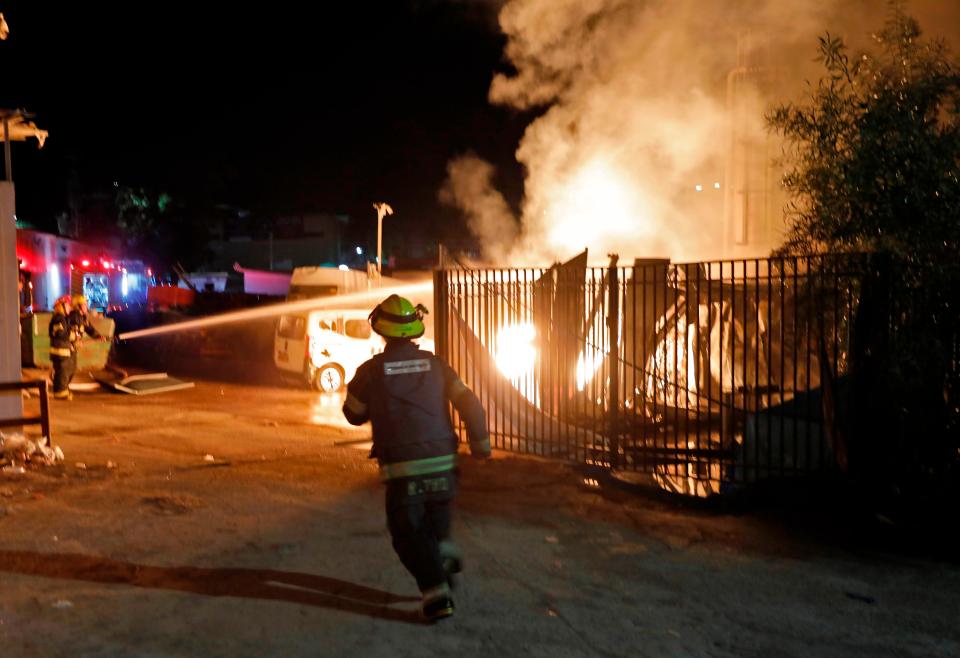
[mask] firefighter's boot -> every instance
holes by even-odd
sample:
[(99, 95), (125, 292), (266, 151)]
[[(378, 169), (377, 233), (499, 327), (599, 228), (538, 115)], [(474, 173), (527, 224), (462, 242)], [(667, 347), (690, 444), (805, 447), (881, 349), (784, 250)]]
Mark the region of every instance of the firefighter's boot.
[(454, 614), (454, 605), (449, 586), (445, 584), (426, 591), (422, 594), (421, 616), (425, 621), (432, 622), (449, 617)]

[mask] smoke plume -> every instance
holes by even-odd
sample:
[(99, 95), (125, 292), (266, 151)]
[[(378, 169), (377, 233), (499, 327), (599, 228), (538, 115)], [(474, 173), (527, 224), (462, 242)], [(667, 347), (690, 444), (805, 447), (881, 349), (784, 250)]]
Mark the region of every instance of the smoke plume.
[(493, 185), (494, 168), (491, 164), (472, 154), (468, 154), (450, 161), (447, 166), (448, 178), (439, 196), (442, 201), (460, 207), (466, 215), (469, 229), (484, 246), (484, 256), (495, 262), (503, 262), (510, 258), (510, 248), (517, 236), (518, 230), (517, 222), (503, 196)]
[[(515, 217), (493, 184), (493, 167), (473, 154), (451, 161), (442, 198), (463, 209), (488, 258), (500, 262), (541, 263), (564, 259), (588, 246), (595, 261), (613, 250), (625, 257), (668, 256), (676, 261), (746, 254), (744, 250), (767, 251), (776, 232), (768, 225), (781, 215), (782, 198), (755, 190), (775, 188), (776, 179), (765, 164), (780, 153), (766, 132), (762, 115), (771, 105), (802, 97), (806, 80), (816, 80), (821, 73), (814, 60), (817, 37), (827, 30), (845, 37), (854, 48), (868, 44), (869, 32), (881, 29), (887, 6), (885, 0), (715, 0), (509, 0), (499, 12), (499, 25), (507, 39), (505, 55), (515, 70), (495, 75), (489, 91), (490, 102), (519, 109), (546, 108), (527, 128), (516, 153), (527, 174), (520, 217)], [(925, 0), (906, 7), (934, 37), (943, 35), (951, 43), (960, 26), (960, 4)], [(743, 219), (742, 235), (731, 237), (730, 221), (739, 211), (759, 237), (754, 244)]]

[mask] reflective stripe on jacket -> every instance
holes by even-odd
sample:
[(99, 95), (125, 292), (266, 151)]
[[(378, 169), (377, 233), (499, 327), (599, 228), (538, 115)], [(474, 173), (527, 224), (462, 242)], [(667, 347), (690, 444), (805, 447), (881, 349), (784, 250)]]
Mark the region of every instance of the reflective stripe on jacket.
[(384, 481), (398, 478), (419, 476), (444, 472), (452, 470), (456, 467), (456, 454), (451, 454), (396, 463), (386, 463), (380, 465), (380, 478)]

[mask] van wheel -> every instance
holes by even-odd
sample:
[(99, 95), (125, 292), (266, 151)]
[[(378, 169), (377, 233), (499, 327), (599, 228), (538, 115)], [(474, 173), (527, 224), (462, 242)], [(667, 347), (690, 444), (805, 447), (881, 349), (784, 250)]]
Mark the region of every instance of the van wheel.
[(329, 393), (338, 391), (344, 387), (344, 374), (338, 365), (328, 364), (317, 369), (313, 379), (313, 386), (316, 390)]

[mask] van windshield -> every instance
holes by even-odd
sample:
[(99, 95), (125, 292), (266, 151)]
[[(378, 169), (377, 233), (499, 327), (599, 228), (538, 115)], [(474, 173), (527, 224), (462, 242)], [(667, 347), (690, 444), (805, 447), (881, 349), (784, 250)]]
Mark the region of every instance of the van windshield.
[(310, 298), (334, 296), (338, 293), (338, 287), (335, 285), (319, 285), (297, 284), (291, 284), (287, 296), (287, 301), (300, 300)]
[(368, 339), (371, 335), (371, 328), (369, 322), (365, 319), (347, 319), (345, 325), (345, 333), (348, 337), (360, 339)]

